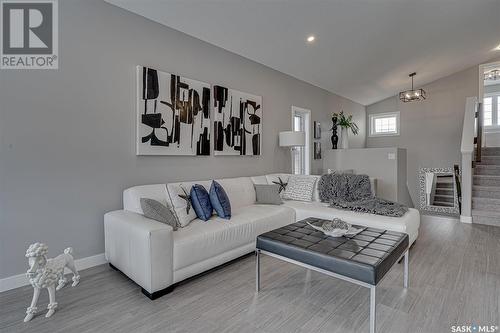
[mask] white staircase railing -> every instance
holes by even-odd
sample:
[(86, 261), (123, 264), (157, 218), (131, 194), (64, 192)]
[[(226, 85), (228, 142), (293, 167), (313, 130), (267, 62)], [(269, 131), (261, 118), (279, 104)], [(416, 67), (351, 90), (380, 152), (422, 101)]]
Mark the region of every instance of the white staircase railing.
[(476, 114), (478, 103), (477, 97), (468, 97), (466, 100), (463, 127), (461, 146), (461, 170), (462, 168), (461, 176), (462, 180), (461, 183), (462, 201), (460, 221), (467, 223), (472, 223), (472, 181), (473, 171), (474, 149), (474, 142), (476, 134)]

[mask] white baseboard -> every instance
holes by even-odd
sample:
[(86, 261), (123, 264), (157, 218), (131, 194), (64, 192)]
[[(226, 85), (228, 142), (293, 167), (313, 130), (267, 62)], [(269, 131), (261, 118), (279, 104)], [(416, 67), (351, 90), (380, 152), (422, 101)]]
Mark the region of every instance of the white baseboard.
[(462, 216), (461, 214), (460, 218), (460, 222), (465, 223), (472, 223), (472, 216)]
[(439, 222), (447, 222), (445, 221), (452, 222), (457, 222), (460, 220), (456, 217), (446, 216), (435, 215), (431, 215), (423, 214), (421, 216), (421, 221)]
[[(0, 292), (9, 290), (24, 286), (29, 284), (28, 278), (26, 277), (25, 273), (16, 275), (1, 279), (0, 280)], [(107, 263), (104, 253), (96, 255), (75, 260), (75, 266), (79, 271), (96, 266)], [(65, 274), (71, 273), (67, 268)]]

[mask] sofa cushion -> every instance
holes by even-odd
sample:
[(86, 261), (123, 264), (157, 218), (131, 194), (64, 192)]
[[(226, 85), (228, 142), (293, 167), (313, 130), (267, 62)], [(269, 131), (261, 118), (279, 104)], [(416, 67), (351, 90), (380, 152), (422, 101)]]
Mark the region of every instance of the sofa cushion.
[(256, 204), (265, 204), (280, 205), (283, 203), (279, 192), (281, 186), (274, 184), (257, 184), (253, 186), (255, 186), (256, 196)]
[(255, 192), (253, 183), (250, 177), (238, 177), (240, 178), (235, 178), (215, 179), (224, 189), (231, 202), (231, 206), (232, 210), (251, 205), (255, 203)]
[(213, 208), (211, 203), (209, 194), (205, 188), (205, 187), (199, 184), (196, 184), (191, 187), (190, 195), (191, 203), (198, 218), (204, 221), (207, 221), (211, 217), (213, 212)]
[(257, 236), (263, 233), (295, 222), (295, 213), (293, 209), (284, 206), (262, 205), (253, 205), (245, 207), (241, 207), (237, 209), (233, 209), (231, 220), (226, 220), (214, 215), (207, 223), (198, 219), (191, 222), (187, 227), (179, 229), (177, 232), (173, 233), (173, 255), (174, 271), (199, 262), (247, 244), (255, 242)]
[(265, 175), (261, 176), (254, 176), (250, 177), (254, 185), (255, 184), (268, 184), (268, 183), (267, 179)]
[(302, 176), (294, 175), (289, 178), (287, 187), (283, 194), (283, 199), (291, 200), (306, 201), (312, 201), (313, 197), (314, 187), (317, 180), (316, 178), (309, 176)]
[(280, 195), (283, 195), (283, 193), (286, 189), (286, 187), (288, 184), (289, 177), (292, 175), (288, 174), (285, 174), (275, 173), (277, 174), (272, 174), (266, 175), (266, 177), (268, 184), (276, 184), (278, 185), (283, 184), (283, 186), (281, 186)]
[(183, 228), (187, 225), (192, 221), (197, 218), (196, 214), (191, 204), (190, 196), (190, 192), (192, 185), (199, 184), (209, 189), (211, 181), (188, 181), (186, 182), (171, 183), (167, 184), (167, 192), (173, 208), (176, 214), (180, 224)]
[(168, 195), (165, 184), (153, 184), (151, 185), (147, 185), (135, 186), (124, 190), (123, 195), (123, 205), (125, 210), (137, 213), (143, 215), (144, 213), (141, 207), (140, 198), (148, 198), (153, 199), (159, 202), (164, 205), (170, 204), (170, 200), (168, 199)]
[(410, 208), (408, 212), (403, 217), (389, 217), (365, 213), (361, 213), (338, 209), (329, 207), (328, 203), (313, 202), (285, 201), (283, 205), (292, 208), (296, 211), (296, 219), (299, 221), (309, 217), (313, 217), (327, 219), (339, 218), (351, 224), (355, 224), (375, 228), (407, 233), (410, 239), (410, 245), (414, 242), (418, 235), (418, 230), (420, 223), (420, 215), (418, 210)]
[[(292, 174), (276, 173), (277, 174), (272, 174), (266, 175), (269, 184), (275, 184), (280, 183), (280, 178), (282, 182), (287, 183), (289, 182), (289, 179)], [(317, 175), (302, 175), (308, 177), (312, 177), (316, 179), (314, 186), (312, 201), (319, 201), (319, 195), (318, 186), (317, 188), (318, 181), (321, 176)], [(283, 190), (281, 194), (283, 198)]]
[(209, 194), (211, 203), (218, 216), (225, 219), (231, 219), (231, 205), (230, 200), (227, 194), (224, 189), (217, 181), (213, 181), (211, 185)]
[(150, 219), (152, 219), (166, 224), (171, 226), (175, 232), (178, 228), (178, 222), (174, 212), (170, 205), (165, 205), (158, 201), (153, 199), (145, 198), (141, 198), (140, 200), (142, 211), (144, 212), (144, 216)]

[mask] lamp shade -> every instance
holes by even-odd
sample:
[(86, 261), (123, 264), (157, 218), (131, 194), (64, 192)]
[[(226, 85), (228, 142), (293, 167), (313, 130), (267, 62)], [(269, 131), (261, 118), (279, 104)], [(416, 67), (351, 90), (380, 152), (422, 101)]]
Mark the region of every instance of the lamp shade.
[(282, 147), (290, 147), (301, 146), (305, 146), (305, 132), (301, 131), (287, 131), (283, 132), (279, 132), (279, 145)]

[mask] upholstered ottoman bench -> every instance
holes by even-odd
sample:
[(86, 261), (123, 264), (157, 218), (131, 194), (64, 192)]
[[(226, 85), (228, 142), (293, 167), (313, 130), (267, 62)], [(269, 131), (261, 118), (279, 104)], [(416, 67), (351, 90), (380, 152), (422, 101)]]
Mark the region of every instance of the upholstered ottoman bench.
[(342, 237), (333, 237), (327, 236), (309, 226), (306, 222), (320, 226), (325, 220), (314, 218), (307, 219), (257, 236), (256, 251), (256, 288), (258, 293), (260, 286), (260, 254), (266, 254), (285, 261), (369, 288), (370, 288), (370, 333), (376, 333), (376, 287), (390, 269), (404, 256), (404, 288), (408, 287), (408, 258), (409, 238), (407, 234), (384, 230), (355, 226), (363, 230), (352, 238)]

